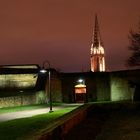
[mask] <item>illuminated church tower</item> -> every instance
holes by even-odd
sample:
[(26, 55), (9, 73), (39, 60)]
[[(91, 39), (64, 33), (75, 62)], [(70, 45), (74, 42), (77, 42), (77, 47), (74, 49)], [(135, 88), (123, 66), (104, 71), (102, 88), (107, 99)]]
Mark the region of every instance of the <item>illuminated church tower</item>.
[(104, 72), (105, 70), (105, 53), (102, 41), (101, 40), (101, 36), (100, 34), (98, 22), (97, 15), (95, 15), (95, 23), (94, 32), (92, 40), (91, 49), (91, 71), (94, 72)]

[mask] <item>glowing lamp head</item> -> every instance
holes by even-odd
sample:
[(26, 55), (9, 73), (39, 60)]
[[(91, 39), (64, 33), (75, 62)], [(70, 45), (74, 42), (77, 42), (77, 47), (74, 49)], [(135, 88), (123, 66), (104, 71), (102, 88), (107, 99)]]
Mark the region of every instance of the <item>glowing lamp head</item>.
[(83, 79), (79, 79), (78, 82), (81, 83), (83, 82)]
[(41, 69), (40, 71), (41, 73), (45, 73), (48, 72), (44, 69)]

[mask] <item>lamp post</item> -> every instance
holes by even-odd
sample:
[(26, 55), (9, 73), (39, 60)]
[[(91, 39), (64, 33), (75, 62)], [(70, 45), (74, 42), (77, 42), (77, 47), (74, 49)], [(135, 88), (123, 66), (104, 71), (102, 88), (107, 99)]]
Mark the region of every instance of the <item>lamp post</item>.
[(52, 107), (52, 100), (51, 87), (51, 75), (50, 62), (46, 60), (43, 62), (43, 66), (40, 72), (42, 73), (46, 73), (47, 71), (45, 68), (45, 64), (49, 65), (48, 66), (48, 86), (49, 100), (49, 104), (50, 110), (49, 111), (50, 113), (53, 112)]

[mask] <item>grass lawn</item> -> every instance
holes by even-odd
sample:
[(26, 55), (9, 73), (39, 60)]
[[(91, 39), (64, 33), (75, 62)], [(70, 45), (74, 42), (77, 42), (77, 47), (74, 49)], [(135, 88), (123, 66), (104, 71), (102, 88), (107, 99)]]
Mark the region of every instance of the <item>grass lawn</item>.
[(48, 124), (52, 123), (52, 122), (60, 117), (61, 117), (69, 112), (70, 112), (74, 109), (78, 107), (79, 106), (74, 106), (72, 107), (68, 107), (51, 113), (47, 113), (42, 115), (38, 115), (33, 117), (27, 118), (18, 119), (10, 121), (5, 122), (1, 122), (0, 125), (0, 140), (15, 140), (29, 134), (39, 130), (40, 129), (45, 128)]

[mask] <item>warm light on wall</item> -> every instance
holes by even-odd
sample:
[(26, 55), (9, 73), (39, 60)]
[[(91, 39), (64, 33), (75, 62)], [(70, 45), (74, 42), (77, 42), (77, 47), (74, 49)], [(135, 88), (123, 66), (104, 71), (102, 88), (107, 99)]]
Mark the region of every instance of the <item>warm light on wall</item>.
[(78, 84), (75, 85), (75, 93), (78, 94), (82, 93), (86, 93), (86, 89), (85, 80), (80, 78), (77, 82)]
[(85, 95), (86, 91), (86, 88), (84, 87), (80, 87), (82, 88), (75, 88), (75, 93), (78, 94), (83, 94), (84, 93)]
[(7, 87), (8, 88), (26, 88), (35, 87), (37, 79), (37, 78), (36, 74), (5, 74), (7, 75), (2, 74), (1, 76), (0, 74), (0, 88), (2, 88), (2, 89)]
[(77, 84), (79, 85), (75, 85), (75, 88), (82, 88), (87, 86), (83, 84)]

